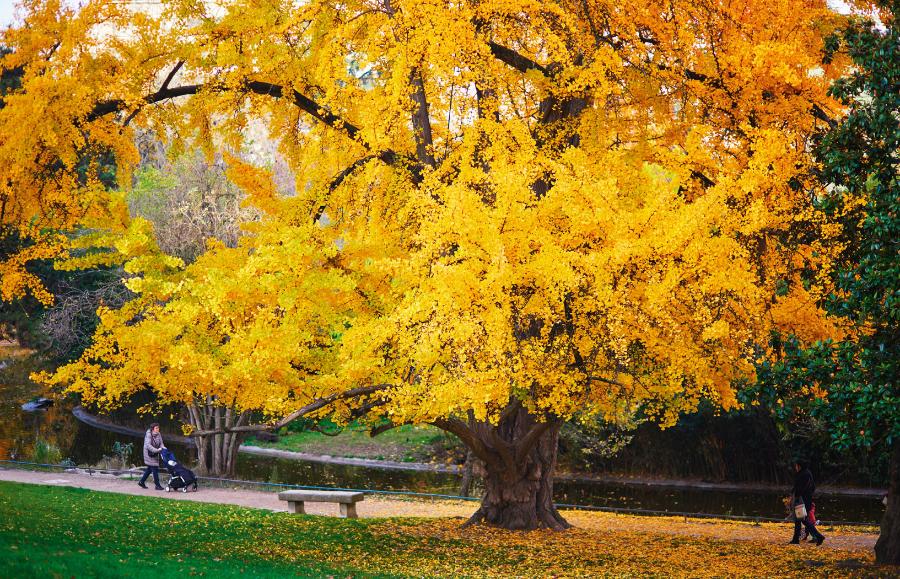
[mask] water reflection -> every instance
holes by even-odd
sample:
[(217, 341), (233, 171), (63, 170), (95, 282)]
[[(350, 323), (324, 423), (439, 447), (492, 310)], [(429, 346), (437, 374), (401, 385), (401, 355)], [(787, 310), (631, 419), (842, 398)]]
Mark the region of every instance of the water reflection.
[[(782, 502), (783, 497), (789, 493), (790, 489), (785, 489), (784, 493), (771, 491), (767, 492), (735, 491), (700, 489), (676, 489), (664, 487), (558, 481), (555, 485), (555, 498), (558, 503), (655, 510), (661, 511), (703, 513), (773, 518), (781, 519), (787, 514)], [(879, 498), (850, 496), (820, 495), (815, 498), (817, 517), (828, 521), (879, 522), (883, 513), (883, 509)]]
[(336, 487), (352, 489), (373, 489), (457, 495), (461, 481), (458, 474), (366, 468), (346, 465), (337, 465), (258, 456), (239, 453), (236, 475), (238, 479), (310, 486)]

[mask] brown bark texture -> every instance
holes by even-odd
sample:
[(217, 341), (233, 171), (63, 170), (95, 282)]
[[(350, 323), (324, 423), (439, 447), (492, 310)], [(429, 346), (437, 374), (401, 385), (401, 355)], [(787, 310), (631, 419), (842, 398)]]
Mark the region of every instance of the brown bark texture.
[(900, 441), (894, 441), (891, 455), (890, 478), (886, 510), (881, 523), (880, 536), (875, 546), (876, 562), (880, 564), (899, 566), (900, 562)]
[(470, 448), (467, 453), (464, 465), (459, 494), (464, 497), (469, 497), (474, 476), (473, 469), (474, 471), (474, 462), (476, 458)]
[(466, 525), (482, 522), (511, 530), (531, 530), (541, 528), (562, 530), (571, 526), (558, 512), (553, 502), (553, 480), (557, 454), (559, 422), (541, 423), (517, 402), (513, 402), (495, 426), (488, 423), (470, 421), (468, 429), (475, 441), (473, 450), (483, 462), (484, 474), (484, 492), (480, 508), (470, 519)]
[[(210, 476), (221, 476), (228, 477), (233, 476), (235, 472), (238, 449), (245, 435), (240, 432), (224, 432), (217, 434), (197, 437), (198, 464), (197, 468), (198, 474)], [(188, 406), (189, 423), (197, 430), (220, 429), (227, 429), (246, 424), (248, 417), (246, 413), (237, 412), (230, 408), (219, 406), (210, 401), (206, 401)]]

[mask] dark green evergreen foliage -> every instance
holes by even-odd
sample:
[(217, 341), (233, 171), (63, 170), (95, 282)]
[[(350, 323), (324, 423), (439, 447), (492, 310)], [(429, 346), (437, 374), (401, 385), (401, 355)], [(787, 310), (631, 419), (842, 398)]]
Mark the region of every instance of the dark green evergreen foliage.
[[(847, 107), (848, 115), (824, 134), (817, 144), (821, 182), (835, 185), (828, 194), (814, 201), (815, 208), (841, 220), (844, 230), (842, 242), (847, 245), (832, 275), (837, 289), (823, 304), (832, 315), (843, 317), (861, 331), (853, 339), (825, 342), (803, 350), (792, 337), (783, 339), (783, 359), (761, 366), (762, 383), (770, 387), (759, 392), (763, 401), (776, 408), (779, 398), (785, 406), (778, 412), (808, 408), (812, 416), (828, 422), (834, 443), (840, 447), (870, 449), (879, 444), (890, 445), (900, 438), (900, 223), (900, 178), (898, 172), (900, 141), (900, 34), (894, 21), (889, 21), (885, 30), (868, 21), (853, 21), (840, 37), (829, 40), (830, 51), (845, 50), (852, 57), (857, 70), (833, 86), (831, 93)], [(820, 384), (827, 392), (827, 398), (796, 396), (810, 383)], [(900, 7), (900, 1), (884, 3), (895, 13)]]

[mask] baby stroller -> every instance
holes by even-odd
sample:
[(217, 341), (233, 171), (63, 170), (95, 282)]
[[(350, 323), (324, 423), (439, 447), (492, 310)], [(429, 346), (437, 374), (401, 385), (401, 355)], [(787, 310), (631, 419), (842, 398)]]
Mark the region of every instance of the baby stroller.
[(165, 465), (170, 475), (170, 478), (165, 488), (166, 492), (181, 490), (186, 493), (189, 486), (193, 485), (193, 490), (197, 492), (198, 488), (197, 479), (194, 473), (179, 463), (172, 452), (164, 447), (160, 453), (160, 457)]

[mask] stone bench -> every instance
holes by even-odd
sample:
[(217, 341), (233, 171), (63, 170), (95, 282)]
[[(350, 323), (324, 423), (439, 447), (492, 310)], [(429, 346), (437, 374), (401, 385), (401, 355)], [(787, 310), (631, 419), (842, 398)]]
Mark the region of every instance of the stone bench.
[(339, 503), (341, 516), (345, 518), (357, 518), (356, 503), (364, 499), (364, 492), (337, 491), (293, 490), (278, 492), (279, 499), (288, 502), (288, 510), (293, 513), (305, 515), (304, 502), (320, 502)]

